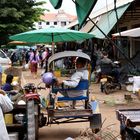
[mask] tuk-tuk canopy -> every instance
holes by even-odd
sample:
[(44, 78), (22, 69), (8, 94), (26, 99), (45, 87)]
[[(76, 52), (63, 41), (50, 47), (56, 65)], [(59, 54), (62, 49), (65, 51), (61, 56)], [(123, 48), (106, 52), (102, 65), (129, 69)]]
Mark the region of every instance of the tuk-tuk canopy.
[(65, 52), (60, 52), (56, 53), (49, 57), (48, 61), (48, 65), (49, 67), (50, 63), (59, 59), (66, 57), (81, 57), (86, 59), (90, 61), (92, 60), (90, 58), (88, 54), (87, 56), (87, 54), (80, 51), (63, 51)]

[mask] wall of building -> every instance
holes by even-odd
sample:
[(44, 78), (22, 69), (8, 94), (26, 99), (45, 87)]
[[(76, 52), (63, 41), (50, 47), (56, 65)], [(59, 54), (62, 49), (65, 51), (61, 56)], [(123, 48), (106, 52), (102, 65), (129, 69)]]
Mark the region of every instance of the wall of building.
[(76, 19), (76, 16), (68, 14), (67, 12), (66, 14), (64, 10), (60, 10), (60, 11), (57, 12), (59, 13), (48, 13), (41, 17), (42, 20), (44, 20), (36, 23), (35, 24), (35, 28), (38, 29), (46, 28), (54, 26), (52, 27), (62, 27), (66, 26), (74, 20)]

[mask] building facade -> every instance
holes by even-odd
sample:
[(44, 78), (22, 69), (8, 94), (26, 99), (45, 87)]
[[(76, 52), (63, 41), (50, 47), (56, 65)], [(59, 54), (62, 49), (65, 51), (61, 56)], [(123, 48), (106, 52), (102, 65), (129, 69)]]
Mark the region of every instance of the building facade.
[(62, 27), (66, 26), (72, 22), (76, 19), (76, 16), (68, 14), (67, 12), (66, 14), (64, 10), (59, 10), (58, 13), (47, 13), (41, 16), (42, 21), (40, 21), (36, 23), (35, 24), (35, 28), (37, 29), (41, 29), (51, 27)]

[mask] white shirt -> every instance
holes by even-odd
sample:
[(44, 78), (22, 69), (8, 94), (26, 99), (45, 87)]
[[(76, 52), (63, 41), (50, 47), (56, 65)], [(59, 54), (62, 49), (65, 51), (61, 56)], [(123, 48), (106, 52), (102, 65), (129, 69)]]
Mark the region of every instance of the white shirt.
[(59, 68), (64, 68), (64, 63), (63, 59), (59, 59), (61, 60), (57, 60), (55, 63), (55, 66)]
[(45, 60), (48, 54), (47, 50), (46, 52), (45, 50), (42, 54), (42, 60)]
[(4, 95), (0, 94), (0, 130), (1, 128), (0, 133), (0, 140), (9, 140), (9, 138), (5, 123), (3, 113), (11, 111), (13, 108), (12, 102), (11, 101), (7, 95)]
[(0, 63), (0, 72), (2, 75), (2, 65)]
[[(78, 86), (78, 85), (81, 79), (82, 80), (88, 80), (88, 70), (84, 69), (79, 69), (71, 76), (70, 80), (66, 81), (68, 80), (64, 80), (63, 82), (65, 86), (68, 86), (73, 88), (77, 86)], [(72, 91), (73, 90), (67, 92), (67, 93), (69, 97), (75, 97), (84, 95), (85, 91), (86, 90), (82, 91), (84, 90), (76, 90)]]

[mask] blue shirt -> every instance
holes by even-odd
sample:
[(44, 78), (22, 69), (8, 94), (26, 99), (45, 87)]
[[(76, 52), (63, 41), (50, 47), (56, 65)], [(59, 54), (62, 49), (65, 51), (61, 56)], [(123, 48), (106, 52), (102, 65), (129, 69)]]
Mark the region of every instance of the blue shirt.
[(9, 83), (5, 83), (2, 87), (2, 90), (7, 91), (9, 91), (13, 90), (13, 86)]

